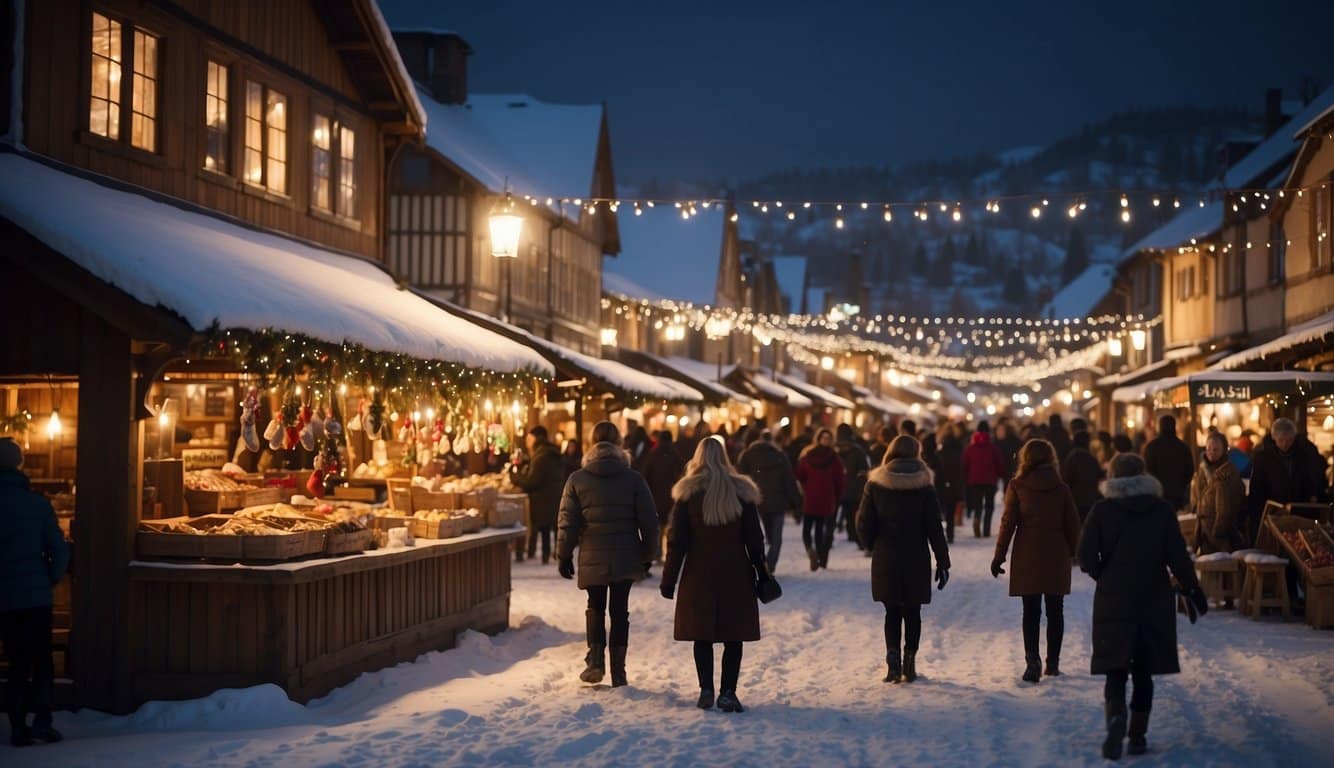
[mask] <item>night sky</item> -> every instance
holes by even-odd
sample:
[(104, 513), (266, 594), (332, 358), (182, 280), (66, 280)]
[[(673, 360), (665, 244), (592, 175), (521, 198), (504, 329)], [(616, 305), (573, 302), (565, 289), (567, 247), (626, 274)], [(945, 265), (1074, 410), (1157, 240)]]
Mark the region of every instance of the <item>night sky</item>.
[(891, 164), (1050, 142), (1078, 130), (1081, 125), (1131, 106), (1234, 105), (1260, 110), (1265, 87), (1280, 86), (1293, 97), (1306, 76), (1322, 86), (1334, 81), (1334, 2), (1319, 0), (1052, 2), (732, 2), (482, 2), (429, 5), (418, 0), (379, 0), (391, 25), (442, 27), (459, 32), (476, 50), (469, 63), (470, 89), (477, 92), (524, 92), (546, 101), (608, 104), (616, 172), (621, 181), (739, 178), (791, 167)]

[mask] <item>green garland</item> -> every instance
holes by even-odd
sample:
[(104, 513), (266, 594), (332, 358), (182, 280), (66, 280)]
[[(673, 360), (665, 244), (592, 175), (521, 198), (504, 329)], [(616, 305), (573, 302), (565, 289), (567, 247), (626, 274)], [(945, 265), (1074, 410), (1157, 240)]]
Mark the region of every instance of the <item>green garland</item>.
[(7, 416), (0, 415), (0, 433), (19, 434), (24, 434), (31, 428), (32, 413), (25, 409), (19, 411), (14, 414)]

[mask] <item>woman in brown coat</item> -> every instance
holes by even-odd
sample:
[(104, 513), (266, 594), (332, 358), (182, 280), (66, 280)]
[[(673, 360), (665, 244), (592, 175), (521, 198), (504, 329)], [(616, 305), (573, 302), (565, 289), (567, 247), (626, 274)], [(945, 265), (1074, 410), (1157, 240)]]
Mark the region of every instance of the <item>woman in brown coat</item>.
[(1205, 452), (1191, 485), (1191, 507), (1199, 519), (1194, 546), (1200, 554), (1235, 551), (1245, 545), (1241, 531), (1242, 510), (1245, 499), (1245, 490), (1239, 471), (1229, 459), (1226, 439), (1220, 432), (1211, 432), (1206, 439)]
[(661, 590), (664, 597), (672, 599), (680, 575), (680, 593), (675, 612), (674, 640), (694, 642), (694, 655), (701, 692), (697, 705), (704, 710), (714, 705), (713, 670), (713, 643), (722, 642), (724, 647), (718, 708), (729, 713), (745, 711), (736, 696), (743, 642), (760, 639), (756, 582), (770, 578), (765, 559), (763, 534), (757, 507), (761, 496), (754, 482), (733, 470), (722, 439), (713, 436), (700, 441), (682, 479), (672, 488), (673, 504)]
[[(1002, 520), (991, 568), (993, 577), (999, 577), (1013, 538), (1014, 548), (1009, 594), (1023, 600), (1023, 627), (1026, 667), (1022, 680), (1036, 684), (1042, 675), (1059, 676), (1059, 658), (1063, 635), (1063, 597), (1071, 592), (1071, 570), (1081, 527), (1071, 490), (1062, 480), (1055, 463), (1055, 450), (1049, 441), (1036, 439), (1027, 442), (1020, 450), (1018, 472), (1006, 491)], [(1047, 608), (1047, 665), (1043, 671), (1039, 651), (1039, 633), (1043, 601)]]

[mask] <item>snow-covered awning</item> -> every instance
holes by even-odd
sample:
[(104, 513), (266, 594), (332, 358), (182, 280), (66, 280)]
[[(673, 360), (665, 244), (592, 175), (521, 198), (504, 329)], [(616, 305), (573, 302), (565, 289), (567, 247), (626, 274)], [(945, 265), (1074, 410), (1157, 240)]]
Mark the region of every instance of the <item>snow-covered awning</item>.
[(752, 371), (737, 369), (743, 373), (745, 381), (755, 389), (763, 399), (780, 404), (784, 404), (797, 409), (807, 409), (814, 406), (814, 401), (801, 392), (787, 386), (772, 378), (772, 372), (767, 370)]
[(1131, 370), (1100, 377), (1095, 383), (1099, 386), (1112, 386), (1127, 385), (1144, 380), (1145, 378), (1162, 372), (1167, 368), (1175, 365), (1175, 361), (1165, 359), (1154, 363)]
[(891, 416), (905, 416), (911, 413), (911, 406), (891, 397), (871, 394), (858, 397), (859, 403), (869, 409)]
[(249, 228), (209, 215), (103, 185), (13, 153), (0, 153), (0, 215), (82, 268), (148, 306), (170, 309), (198, 332), (212, 327), (280, 330), (336, 344), (355, 343), (369, 349), (499, 372), (531, 371), (549, 377), (554, 369), (537, 352), (444, 311), (409, 291), (400, 290), (391, 276), (373, 263)]
[(1224, 207), (1222, 202), (1210, 202), (1201, 207), (1191, 207), (1185, 210), (1129, 247), (1123, 253), (1120, 261), (1124, 262), (1142, 250), (1163, 250), (1190, 245), (1191, 239), (1200, 240), (1207, 238), (1220, 231), (1223, 225)]
[(852, 401), (790, 375), (782, 373), (777, 373), (776, 378), (778, 382), (789, 388), (797, 391), (809, 398), (828, 407), (841, 409), (854, 410), (856, 406)]
[(1224, 357), (1211, 366), (1209, 370), (1230, 370), (1242, 367), (1247, 364), (1304, 345), (1319, 342), (1334, 334), (1334, 312), (1329, 312), (1317, 318), (1294, 327), (1289, 332), (1270, 341)]
[(1138, 403), (1148, 397), (1163, 394), (1169, 395), (1180, 387), (1186, 388), (1169, 402), (1163, 401), (1160, 406), (1215, 403), (1238, 403), (1273, 395), (1291, 396), (1308, 399), (1334, 393), (1334, 373), (1297, 371), (1244, 372), (1232, 371), (1208, 371), (1200, 373), (1161, 379), (1134, 386), (1119, 388), (1112, 393), (1116, 402)]
[(742, 405), (754, 405), (754, 398), (738, 391), (724, 383), (723, 380), (731, 370), (733, 366), (723, 366), (722, 376), (718, 376), (718, 366), (712, 364), (681, 357), (672, 356), (661, 359), (663, 364), (679, 371), (693, 381), (698, 381), (700, 385), (709, 387), (725, 397)]

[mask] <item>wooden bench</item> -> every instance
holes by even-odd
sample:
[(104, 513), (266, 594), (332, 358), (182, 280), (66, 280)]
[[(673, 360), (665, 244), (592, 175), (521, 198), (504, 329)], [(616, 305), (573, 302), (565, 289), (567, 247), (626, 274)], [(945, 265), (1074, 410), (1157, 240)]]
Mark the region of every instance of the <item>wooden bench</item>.
[(1290, 618), (1289, 594), (1287, 590), (1286, 575), (1287, 561), (1280, 563), (1263, 563), (1245, 562), (1246, 574), (1241, 597), (1240, 611), (1252, 618), (1259, 618), (1265, 608), (1278, 608), (1285, 620)]
[(1207, 561), (1196, 561), (1195, 566), (1201, 587), (1208, 599), (1216, 603), (1222, 603), (1242, 597), (1242, 583), (1244, 571), (1234, 559), (1225, 560)]

